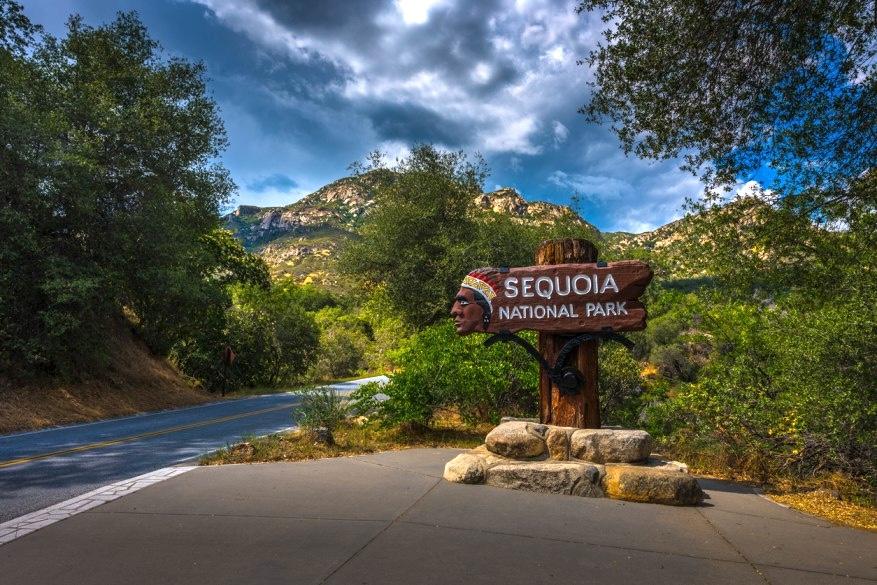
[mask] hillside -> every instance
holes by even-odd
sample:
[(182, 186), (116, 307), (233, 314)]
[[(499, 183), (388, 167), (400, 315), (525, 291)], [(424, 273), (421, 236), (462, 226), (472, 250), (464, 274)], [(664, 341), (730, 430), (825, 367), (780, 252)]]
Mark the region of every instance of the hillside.
[(110, 339), (107, 345), (106, 368), (99, 374), (67, 382), (52, 378), (47, 380), (33, 379), (22, 381), (0, 377), (0, 434), (73, 423), (77, 423), (203, 403), (218, 398), (193, 386), (164, 359), (154, 355), (132, 331), (131, 325), (120, 319), (108, 333)]
[[(227, 226), (248, 250), (258, 252), (266, 260), (274, 277), (290, 276), (298, 282), (318, 284), (330, 288), (342, 286), (335, 266), (340, 248), (351, 237), (370, 207), (374, 204), (373, 189), (383, 181), (394, 180), (391, 171), (377, 171), (358, 177), (342, 178), (289, 205), (280, 207), (262, 207), (243, 205), (224, 217)], [(599, 230), (580, 216), (571, 207), (540, 201), (529, 201), (514, 189), (504, 188), (478, 195), (474, 201), (476, 210), (487, 210), (510, 216), (516, 221), (533, 225), (545, 225), (563, 218), (571, 218), (596, 234), (601, 241), (612, 234), (600, 234)], [(641, 239), (646, 234), (639, 234), (630, 238)], [(607, 245), (616, 246), (615, 242), (606, 239)]]

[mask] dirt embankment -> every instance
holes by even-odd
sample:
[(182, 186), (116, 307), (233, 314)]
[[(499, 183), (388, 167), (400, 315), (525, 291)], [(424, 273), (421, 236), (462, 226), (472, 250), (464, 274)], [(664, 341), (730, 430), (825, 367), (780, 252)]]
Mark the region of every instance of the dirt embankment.
[(217, 400), (218, 396), (194, 387), (163, 359), (153, 355), (142, 341), (136, 338), (127, 325), (120, 323), (111, 334), (109, 349), (110, 353), (106, 370), (100, 374), (74, 382), (60, 382), (51, 380), (18, 382), (0, 376), (0, 434), (95, 420), (202, 403)]

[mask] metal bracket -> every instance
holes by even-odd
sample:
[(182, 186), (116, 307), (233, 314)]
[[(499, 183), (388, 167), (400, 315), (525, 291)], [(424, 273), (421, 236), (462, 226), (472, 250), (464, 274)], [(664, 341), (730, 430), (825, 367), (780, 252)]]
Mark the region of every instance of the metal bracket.
[(567, 360), (574, 349), (586, 341), (616, 341), (631, 350), (635, 344), (622, 335), (611, 331), (581, 334), (568, 339), (557, 355), (553, 367), (530, 342), (517, 335), (507, 331), (503, 331), (490, 336), (484, 343), (484, 347), (489, 347), (498, 342), (511, 342), (523, 347), (528, 353), (538, 361), (548, 374), (553, 383), (557, 386), (562, 394), (573, 395), (578, 393), (585, 379), (583, 374), (575, 367), (566, 365)]

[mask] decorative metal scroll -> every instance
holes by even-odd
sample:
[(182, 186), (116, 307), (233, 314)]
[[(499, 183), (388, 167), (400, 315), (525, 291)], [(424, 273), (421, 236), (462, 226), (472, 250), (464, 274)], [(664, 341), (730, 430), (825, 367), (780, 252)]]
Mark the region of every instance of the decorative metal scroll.
[(550, 364), (531, 343), (516, 334), (506, 331), (502, 331), (491, 336), (485, 340), (484, 345), (489, 347), (498, 342), (507, 342), (514, 343), (522, 347), (543, 366), (552, 381), (558, 388), (562, 394), (571, 395), (577, 394), (584, 382), (584, 375), (576, 368), (566, 364), (574, 349), (586, 341), (613, 341), (619, 343), (629, 349), (634, 348), (634, 343), (624, 336), (618, 333), (610, 331), (595, 333), (586, 333), (575, 336), (566, 341), (557, 356), (554, 365)]

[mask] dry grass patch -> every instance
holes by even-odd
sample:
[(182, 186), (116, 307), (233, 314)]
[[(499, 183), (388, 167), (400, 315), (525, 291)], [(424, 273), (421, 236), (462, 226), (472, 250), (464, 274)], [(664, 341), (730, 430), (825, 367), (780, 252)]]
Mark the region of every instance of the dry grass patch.
[(473, 428), (442, 421), (434, 426), (417, 428), (401, 426), (383, 428), (374, 423), (358, 426), (351, 422), (344, 423), (333, 431), (336, 444), (331, 446), (315, 443), (307, 432), (299, 430), (251, 439), (206, 456), (201, 461), (201, 465), (211, 465), (305, 460), (373, 453), (383, 451), (423, 447), (473, 448), (483, 443), (484, 436), (493, 426), (487, 425)]
[(877, 508), (872, 488), (846, 475), (838, 473), (817, 476), (805, 481), (782, 477), (774, 477), (766, 481), (752, 470), (757, 468), (758, 455), (753, 455), (752, 460), (742, 461), (729, 458), (725, 452), (705, 450), (700, 451), (667, 449), (667, 453), (671, 458), (687, 462), (691, 472), (700, 475), (763, 487), (767, 496), (779, 503), (840, 525), (869, 530), (877, 530)]
[(778, 502), (806, 513), (826, 519), (837, 524), (874, 531), (877, 531), (877, 508), (870, 506), (866, 506), (853, 502), (841, 500), (833, 490), (820, 489), (801, 493), (768, 493), (769, 497)]

